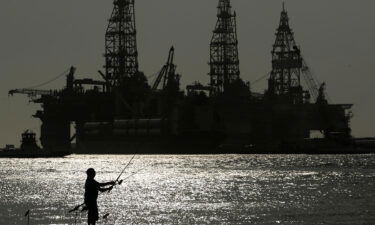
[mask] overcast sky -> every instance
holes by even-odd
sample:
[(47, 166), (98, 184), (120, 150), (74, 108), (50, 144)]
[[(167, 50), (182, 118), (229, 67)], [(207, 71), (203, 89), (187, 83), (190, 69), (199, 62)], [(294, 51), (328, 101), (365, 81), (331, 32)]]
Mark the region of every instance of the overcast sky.
[[(104, 34), (112, 8), (112, 0), (0, 0), (0, 147), (11, 143), (19, 145), (20, 132), (29, 129), (39, 132), (40, 121), (31, 117), (40, 106), (29, 103), (26, 96), (7, 97), (8, 89), (29, 87), (41, 83), (54, 77), (73, 65), (77, 67), (77, 76), (101, 79), (96, 71), (103, 67)], [(301, 47), (302, 53), (315, 75), (322, 81), (326, 81), (329, 95), (334, 103), (355, 103), (353, 110), (355, 116), (352, 121), (353, 135), (358, 136), (375, 136), (374, 66), (375, 60), (375, 1), (371, 0), (287, 0), (286, 5), (297, 42)], [(219, 0), (136, 0), (136, 12), (140, 69), (150, 76), (159, 70), (166, 60), (169, 47), (174, 44), (176, 51), (175, 60), (178, 72), (182, 75), (182, 87), (196, 80), (208, 83), (209, 42), (216, 20), (216, 7)], [(232, 0), (232, 5), (237, 13), (241, 78), (252, 82), (271, 70), (270, 53), (283, 2), (276, 0)], [(64, 87), (65, 80), (61, 79), (43, 88), (48, 89)], [(253, 90), (263, 91), (266, 86), (265, 80), (254, 85)]]

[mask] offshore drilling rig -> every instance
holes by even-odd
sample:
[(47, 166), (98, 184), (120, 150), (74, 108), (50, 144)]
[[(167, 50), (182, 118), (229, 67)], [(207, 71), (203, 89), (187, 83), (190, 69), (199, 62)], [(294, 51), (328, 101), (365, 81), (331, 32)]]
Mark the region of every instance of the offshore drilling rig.
[[(22, 89), (10, 90), (10, 94), (20, 93), (29, 95), (35, 103), (42, 103), (42, 108), (34, 116), (42, 121), (40, 142), (43, 148), (54, 152), (71, 151), (77, 153), (116, 153), (120, 154), (141, 153), (170, 153), (174, 154), (191, 153), (284, 153), (291, 152), (298, 153), (324, 151), (334, 151), (350, 145), (351, 139), (349, 123), (351, 117), (350, 110), (352, 104), (334, 105), (327, 101), (324, 84), (320, 85), (311, 73), (301, 54), (301, 49), (295, 42), (286, 10), (283, 8), (272, 52), (272, 70), (269, 77), (267, 90), (263, 93), (253, 93), (250, 89), (250, 83), (242, 80), (240, 76), (236, 17), (229, 0), (219, 0), (217, 19), (210, 46), (210, 83), (206, 85), (196, 82), (186, 87), (186, 92), (180, 89), (180, 75), (176, 73), (176, 66), (174, 62), (174, 47), (170, 49), (167, 61), (153, 83), (149, 84), (144, 73), (139, 70), (136, 31), (134, 0), (114, 0), (114, 7), (105, 36), (105, 72), (98, 71), (103, 80), (75, 79), (75, 68), (72, 67), (66, 77), (66, 86), (63, 90), (50, 91), (30, 89)], [(310, 138), (311, 131), (319, 131), (323, 136), (320, 140)], [(75, 123), (75, 134), (70, 133), (71, 123)], [(72, 142), (75, 138), (76, 146), (72, 148)]]

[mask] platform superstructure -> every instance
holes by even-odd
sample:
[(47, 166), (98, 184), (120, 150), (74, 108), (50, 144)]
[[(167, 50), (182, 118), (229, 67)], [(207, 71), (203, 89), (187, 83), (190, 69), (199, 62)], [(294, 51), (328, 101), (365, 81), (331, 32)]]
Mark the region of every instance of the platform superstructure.
[[(71, 151), (76, 153), (127, 154), (134, 153), (167, 154), (202, 153), (292, 153), (315, 152), (325, 149), (341, 149), (351, 146), (350, 113), (351, 104), (332, 104), (326, 98), (325, 83), (321, 84), (313, 76), (304, 60), (291, 28), (287, 11), (283, 8), (271, 55), (272, 67), (268, 80), (268, 88), (262, 93), (252, 93), (250, 82), (243, 81), (240, 75), (239, 42), (237, 36), (236, 14), (229, 0), (219, 0), (216, 23), (210, 44), (209, 61), (209, 70), (210, 82), (206, 86), (198, 81), (186, 87), (186, 91), (180, 88), (180, 75), (174, 62), (175, 47), (170, 48), (167, 59), (153, 83), (149, 83), (144, 73), (140, 71), (138, 61), (137, 38), (134, 0), (114, 0), (114, 7), (105, 36), (105, 55), (104, 72), (99, 70), (101, 80), (77, 79), (73, 66), (66, 75), (66, 87), (61, 90), (50, 91), (21, 89), (11, 90), (10, 94), (21, 93), (30, 95), (35, 103), (41, 103), (42, 109), (34, 115), (42, 121), (40, 140), (43, 148), (56, 152)], [(310, 139), (313, 131), (322, 133), (322, 138), (318, 140)], [(71, 133), (71, 124), (75, 124), (75, 133)], [(76, 143), (74, 149), (71, 144), (74, 139)]]

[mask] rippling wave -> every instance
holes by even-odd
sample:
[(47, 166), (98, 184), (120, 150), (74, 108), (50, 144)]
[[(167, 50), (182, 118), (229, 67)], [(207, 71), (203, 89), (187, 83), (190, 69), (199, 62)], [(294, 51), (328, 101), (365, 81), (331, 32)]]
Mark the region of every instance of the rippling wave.
[[(373, 224), (375, 220), (375, 155), (369, 155), (234, 155), (178, 156), (166, 155), (154, 156), (138, 155), (122, 177), (131, 176), (120, 186), (115, 187), (110, 194), (99, 195), (99, 206), (100, 214), (111, 213), (107, 221), (103, 220), (97, 224), (312, 224)], [(96, 179), (103, 182), (115, 179), (132, 156), (82, 155), (74, 155), (63, 159), (0, 159), (0, 224), (27, 224), (23, 214), (30, 208), (32, 224), (74, 224), (76, 215), (67, 213), (72, 207), (83, 202), (84, 184), (86, 177), (85, 172), (87, 168), (92, 167), (97, 171)], [(77, 214), (77, 224), (85, 224), (85, 214)]]

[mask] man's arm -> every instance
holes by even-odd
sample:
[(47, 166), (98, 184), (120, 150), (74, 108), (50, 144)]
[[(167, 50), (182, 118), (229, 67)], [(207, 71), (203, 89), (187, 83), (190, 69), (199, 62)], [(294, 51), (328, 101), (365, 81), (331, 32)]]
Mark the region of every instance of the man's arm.
[[(115, 181), (111, 181), (111, 182), (102, 183), (98, 183), (100, 193), (101, 192), (111, 191), (116, 183)], [(108, 187), (105, 186), (110, 186)]]
[(111, 187), (105, 188), (99, 187), (99, 191), (102, 192), (111, 191), (113, 188), (113, 186), (109, 186)]
[(111, 186), (115, 185), (116, 182), (114, 181), (110, 181), (112, 182), (100, 183), (99, 182), (99, 187), (106, 187), (104, 186), (113, 185)]

